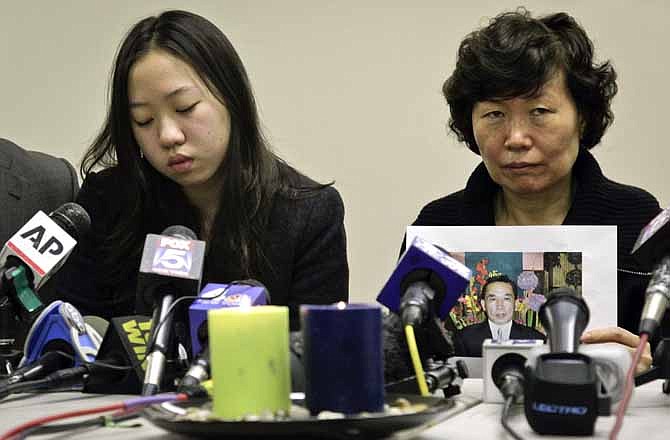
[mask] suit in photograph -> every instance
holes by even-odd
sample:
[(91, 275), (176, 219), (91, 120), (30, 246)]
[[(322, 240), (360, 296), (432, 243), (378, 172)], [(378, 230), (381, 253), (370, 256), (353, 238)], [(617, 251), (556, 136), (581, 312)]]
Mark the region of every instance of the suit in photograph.
[[(491, 332), (488, 320), (484, 320), (483, 322), (465, 327), (456, 333), (454, 342), (457, 356), (482, 357), (482, 345), (484, 340), (488, 338), (493, 338)], [(510, 339), (540, 339), (545, 340), (546, 336), (535, 329), (513, 322), (510, 333)]]

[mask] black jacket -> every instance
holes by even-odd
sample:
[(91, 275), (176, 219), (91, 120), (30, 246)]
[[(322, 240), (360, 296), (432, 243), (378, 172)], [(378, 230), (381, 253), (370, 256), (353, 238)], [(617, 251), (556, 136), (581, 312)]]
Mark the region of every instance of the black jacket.
[[(456, 354), (457, 356), (482, 357), (482, 345), (484, 340), (492, 337), (488, 320), (484, 321), (476, 324), (470, 325), (456, 332), (454, 341)], [(537, 330), (514, 322), (513, 321), (510, 333), (510, 339), (540, 339), (544, 340), (545, 336)]]
[[(345, 231), (343, 222), (344, 210), (342, 199), (334, 187), (326, 187), (306, 197), (291, 197), (279, 194), (275, 196), (267, 227), (262, 238), (263, 251), (270, 263), (256, 278), (268, 288), (273, 305), (289, 305), (291, 326), (295, 331), (299, 326), (299, 304), (327, 304), (348, 299), (348, 269)], [(128, 209), (119, 190), (119, 173), (115, 167), (96, 173), (92, 173), (85, 179), (77, 200), (88, 212), (92, 220), (91, 234), (78, 245), (66, 264), (58, 274), (55, 297), (74, 304), (83, 315), (96, 315), (105, 318), (135, 314), (138, 258), (123, 262), (131, 276), (116, 285), (109, 285), (103, 282), (105, 271), (112, 269), (101, 262), (99, 246), (109, 234), (123, 209)], [(222, 256), (220, 250), (208, 243), (202, 282), (202, 288), (207, 283), (224, 283), (239, 279), (236, 268)], [(180, 222), (169, 218), (159, 218), (148, 232), (160, 234), (165, 227)]]
[[(617, 264), (618, 269), (617, 320), (619, 326), (637, 334), (640, 317), (645, 298), (645, 290), (650, 278), (647, 273), (653, 268), (649, 265), (643, 266), (629, 254), (642, 228), (661, 210), (658, 201), (649, 193), (641, 189), (611, 181), (604, 176), (596, 160), (588, 150), (580, 149), (573, 170), (577, 185), (572, 205), (564, 221), (563, 225), (616, 225), (618, 241)], [(430, 226), (495, 225), (493, 203), (494, 197), (500, 188), (490, 177), (482, 162), (470, 176), (465, 189), (431, 202), (422, 209), (413, 225)], [(667, 315), (662, 329), (665, 336), (670, 336), (670, 318)]]

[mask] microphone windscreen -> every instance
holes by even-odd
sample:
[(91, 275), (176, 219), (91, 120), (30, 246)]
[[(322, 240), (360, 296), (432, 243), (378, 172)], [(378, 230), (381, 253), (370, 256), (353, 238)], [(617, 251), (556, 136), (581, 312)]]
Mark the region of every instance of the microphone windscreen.
[(173, 225), (164, 229), (161, 235), (174, 237), (183, 239), (184, 240), (197, 240), (196, 234), (190, 228), (180, 225)]
[(90, 216), (82, 206), (73, 202), (69, 202), (62, 205), (50, 213), (49, 217), (76, 240), (78, 240), (89, 231), (91, 223)]
[(414, 372), (409, 351), (407, 347), (403, 325), (400, 317), (393, 313), (385, 313), (382, 318), (382, 335), (384, 359), (384, 375), (386, 383), (394, 382), (408, 377), (414, 375)]
[(579, 345), (580, 336), (586, 327), (589, 321), (590, 315), (588, 307), (583, 299), (572, 288), (566, 287), (555, 289), (549, 292), (547, 301), (540, 307), (539, 312), (540, 320), (547, 333), (550, 348), (552, 352), (576, 352)]

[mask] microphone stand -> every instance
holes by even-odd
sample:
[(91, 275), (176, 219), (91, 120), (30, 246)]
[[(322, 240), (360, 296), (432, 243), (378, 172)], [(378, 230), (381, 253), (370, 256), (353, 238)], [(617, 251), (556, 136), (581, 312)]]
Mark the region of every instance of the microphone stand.
[(670, 395), (670, 338), (663, 338), (658, 345), (654, 353), (652, 367), (648, 370), (640, 374), (635, 377), (635, 385), (636, 387), (657, 379), (665, 379), (662, 388), (663, 393)]
[[(146, 348), (152, 350), (147, 357), (147, 367), (143, 386), (142, 395), (147, 396), (156, 394), (159, 392), (168, 355), (169, 355), (173, 317), (173, 313), (168, 314), (176, 296), (169, 288), (168, 292), (164, 292), (157, 302), (157, 306), (154, 311), (152, 319), (152, 327), (150, 341), (153, 341), (153, 346)], [(160, 323), (161, 327), (157, 328)]]

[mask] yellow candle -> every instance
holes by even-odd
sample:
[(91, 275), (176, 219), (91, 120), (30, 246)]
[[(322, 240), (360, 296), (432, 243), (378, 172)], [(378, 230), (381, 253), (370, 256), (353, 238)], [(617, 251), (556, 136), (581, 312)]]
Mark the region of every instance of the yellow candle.
[(211, 370), (214, 384), (213, 415), (227, 419), (238, 419), (248, 415), (259, 415), (281, 411), (287, 414), (290, 408), (290, 373), (288, 308), (281, 306), (257, 306), (253, 307), (225, 308), (208, 311), (208, 322)]

